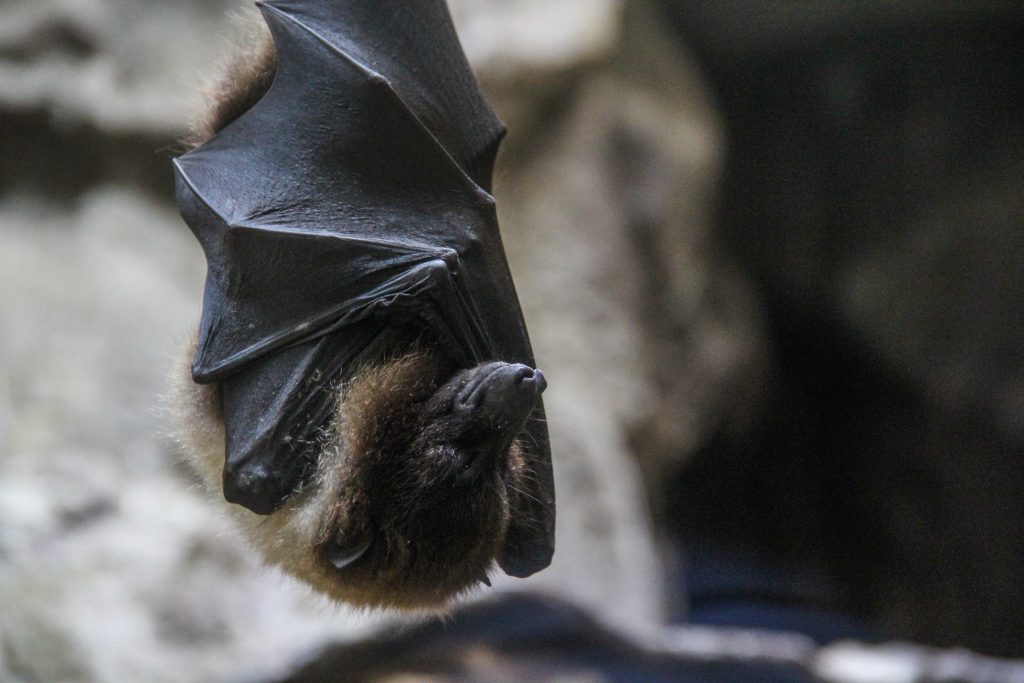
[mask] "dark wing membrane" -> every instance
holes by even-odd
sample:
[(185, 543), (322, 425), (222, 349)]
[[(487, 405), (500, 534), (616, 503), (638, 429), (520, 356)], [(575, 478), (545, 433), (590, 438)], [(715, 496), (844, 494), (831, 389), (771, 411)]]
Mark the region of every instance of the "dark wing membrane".
[(383, 78), (463, 169), (480, 186), (489, 191), (494, 154), (505, 131), (503, 124), (488, 104), (467, 62), (452, 24), (445, 2), (436, 0), (350, 0), (314, 3), (307, 0), (275, 0), (264, 4), (290, 16)]
[(345, 305), (359, 293), (370, 291), (407, 266), (441, 257), (453, 264), (498, 239), (492, 198), (471, 180), (385, 81), (301, 23), (268, 6), (264, 10), (280, 55), (277, 77), (264, 99), (202, 146), (178, 159), (179, 201), (183, 214), (202, 244), (210, 264), (204, 316), (195, 368), (197, 379), (212, 380), (247, 361), (285, 345), (323, 333), (330, 322), (345, 314)]

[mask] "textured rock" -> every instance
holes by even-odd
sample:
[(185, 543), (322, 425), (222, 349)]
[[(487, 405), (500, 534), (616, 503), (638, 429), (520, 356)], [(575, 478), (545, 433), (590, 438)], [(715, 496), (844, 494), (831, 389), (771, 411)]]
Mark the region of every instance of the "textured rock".
[(214, 509), (200, 499), (173, 467), (175, 456), (162, 437), (163, 421), (158, 403), (168, 359), (192, 322), (202, 276), (202, 256), (170, 206), (118, 187), (98, 187), (64, 210), (22, 196), (0, 200), (5, 242), (0, 255), (0, 316), (6, 322), (0, 334), (0, 405), (4, 406), (0, 437), (0, 591), (0, 638), (6, 658), (0, 679), (28, 681), (219, 680), (248, 667), (258, 670), (280, 665), (316, 640), (358, 629), (352, 620), (328, 618), (312, 597), (259, 569)]
[[(224, 13), (234, 3), (193, 0), (169, 3), (122, 0), (43, 0), (9, 3), (0, 35), (0, 102), (6, 111), (43, 110), (55, 127), (89, 126), (108, 133), (145, 132), (166, 135), (178, 131), (199, 93), (193, 86), (194, 73), (223, 50), (217, 36), (225, 31)], [(168, 31), (168, 27), (182, 27), (177, 31)]]

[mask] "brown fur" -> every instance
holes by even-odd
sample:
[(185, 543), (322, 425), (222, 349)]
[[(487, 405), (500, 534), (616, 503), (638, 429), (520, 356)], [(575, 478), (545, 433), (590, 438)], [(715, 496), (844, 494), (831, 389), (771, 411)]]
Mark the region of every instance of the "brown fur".
[(467, 487), (454, 489), (444, 481), (450, 467), (443, 451), (423, 448), (420, 435), (434, 428), (445, 429), (444, 418), (432, 413), (427, 403), (439, 385), (439, 365), (435, 357), (425, 352), (413, 352), (358, 374), (343, 393), (339, 424), (348, 457), (324, 474), (330, 508), (325, 510), (324, 533), (318, 552), (335, 538), (374, 539), (366, 557), (341, 571), (342, 579), (334, 587), (333, 594), (344, 601), (404, 608), (425, 606), (440, 607), (450, 598), (473, 587), (487, 573), (501, 547), (510, 513), (504, 478), (513, 470), (520, 471), (521, 451), (514, 444), (506, 462)]
[(223, 69), (221, 76), (205, 88), (205, 107), (191, 122), (190, 129), (182, 143), (188, 150), (199, 146), (240, 116), (258, 102), (270, 87), (276, 73), (277, 63), (276, 49), (268, 30), (262, 21), (256, 21)]
[[(424, 446), (444, 439), (446, 417), (432, 406), (446, 371), (435, 355), (424, 351), (413, 351), (359, 372), (339, 393), (339, 406), (331, 437), (323, 446), (316, 478), (270, 516), (259, 516), (236, 504), (228, 507), (268, 564), (276, 565), (330, 598), (359, 607), (438, 611), (482, 580), (493, 565), (511, 515), (509, 491), (520, 489), (526, 468), (521, 447), (514, 440), (502, 459), (470, 484), (456, 489), (447, 484), (451, 468), (443, 449)], [(196, 346), (193, 340), (172, 378), (179, 441), (188, 463), (211, 493), (222, 501), (221, 481), (224, 453), (224, 431), (217, 388), (192, 383), (188, 363)], [(328, 550), (333, 542), (356, 543), (373, 541), (363, 557), (339, 571), (329, 562)]]

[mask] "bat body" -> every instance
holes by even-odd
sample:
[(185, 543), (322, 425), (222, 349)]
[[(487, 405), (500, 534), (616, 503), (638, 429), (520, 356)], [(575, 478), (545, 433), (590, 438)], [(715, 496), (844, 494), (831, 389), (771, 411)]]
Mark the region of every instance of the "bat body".
[[(292, 533), (308, 575), (324, 571), (330, 594), (355, 603), (399, 606), (436, 605), (480, 579), (495, 559), (506, 573), (524, 577), (548, 565), (553, 549), (554, 500), (547, 435), (539, 396), (545, 381), (537, 371), (504, 255), (489, 189), (491, 168), (504, 129), (485, 101), (465, 61), (442, 0), (278, 0), (260, 5), (274, 40), (240, 82), (223, 89), (200, 145), (175, 160), (178, 205), (209, 261), (203, 313), (190, 374), (200, 388), (178, 388), (197, 437), (184, 439), (205, 473), (216, 458), (219, 427), (223, 496), (275, 525), (306, 524)], [(398, 546), (412, 548), (403, 560)]]
[[(429, 610), (443, 609), (451, 598), (488, 581), (487, 575), (506, 540), (509, 523), (527, 510), (530, 462), (518, 436), (544, 385), (543, 374), (525, 366), (496, 362), (450, 374), (441, 354), (417, 349), (367, 366), (339, 389), (331, 436), (323, 441), (316, 476), (277, 511), (262, 517), (241, 506), (231, 506), (234, 517), (266, 559), (335, 600), (363, 607)], [(220, 495), (225, 433), (219, 386), (192, 383), (187, 367), (195, 347), (192, 343), (173, 378), (181, 441), (191, 465), (211, 494)]]

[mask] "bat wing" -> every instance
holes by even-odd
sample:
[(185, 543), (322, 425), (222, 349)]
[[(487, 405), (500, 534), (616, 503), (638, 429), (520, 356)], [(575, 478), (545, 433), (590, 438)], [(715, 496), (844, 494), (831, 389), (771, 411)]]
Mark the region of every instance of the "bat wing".
[[(260, 513), (272, 511), (301, 481), (317, 426), (323, 424), (327, 390), (360, 357), (383, 347), (389, 326), (416, 324), (431, 329), (464, 365), (494, 359), (535, 364), (502, 246), (489, 186), (494, 157), (504, 129), (482, 95), (460, 49), (443, 0), (278, 0), (260, 5), (279, 53), (276, 77), (263, 99), (201, 146), (175, 160), (178, 206), (204, 249), (208, 270), (198, 348), (192, 370), (196, 382), (221, 382), (228, 436), (224, 494)], [(524, 576), (548, 565), (553, 545), (554, 498), (543, 408), (539, 406), (528, 427), (537, 505), (520, 529), (514, 522), (502, 565), (509, 573)]]

